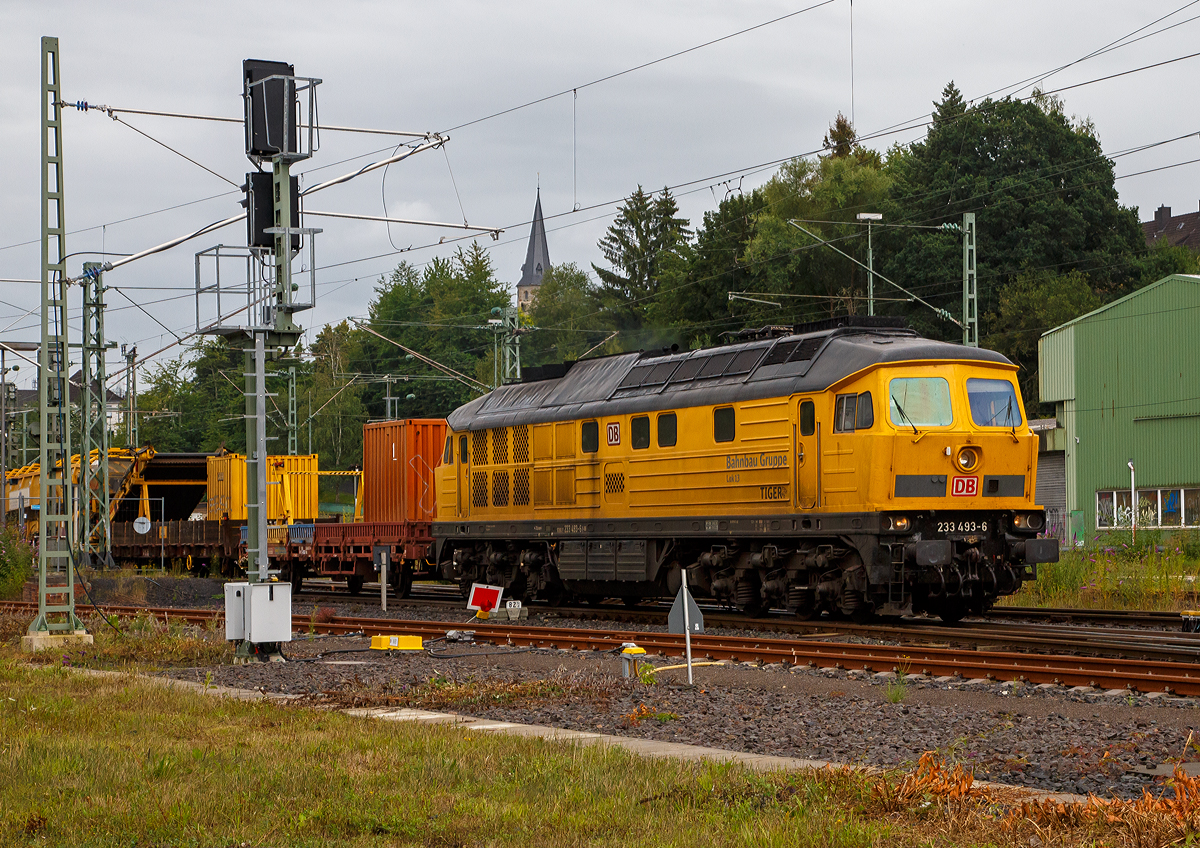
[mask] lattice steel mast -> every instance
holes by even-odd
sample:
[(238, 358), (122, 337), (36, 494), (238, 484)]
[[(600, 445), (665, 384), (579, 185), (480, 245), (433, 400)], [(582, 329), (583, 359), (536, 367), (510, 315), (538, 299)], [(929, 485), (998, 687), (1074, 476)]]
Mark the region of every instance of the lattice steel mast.
[[(85, 630), (75, 613), (73, 547), (75, 542), (71, 472), (69, 397), (68, 393), (67, 286), (64, 207), (60, 61), (58, 38), (44, 36), (41, 41), (41, 321), (41, 343), (39, 359), (40, 473), (38, 551), (38, 614), (29, 628), (30, 635), (47, 632), (61, 634)], [(52, 572), (65, 574), (66, 586), (47, 587), (47, 577)], [(49, 603), (48, 595), (66, 600)]]

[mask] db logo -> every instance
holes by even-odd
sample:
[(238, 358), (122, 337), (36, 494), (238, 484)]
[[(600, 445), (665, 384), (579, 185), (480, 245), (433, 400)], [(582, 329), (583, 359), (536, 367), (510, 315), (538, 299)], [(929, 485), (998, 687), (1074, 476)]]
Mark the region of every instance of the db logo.
[(608, 423), (606, 427), (607, 435), (607, 444), (610, 446), (616, 446), (620, 444), (620, 422)]
[(955, 476), (952, 480), (952, 496), (959, 497), (975, 497), (978, 493), (978, 482), (979, 478), (974, 476), (968, 477)]

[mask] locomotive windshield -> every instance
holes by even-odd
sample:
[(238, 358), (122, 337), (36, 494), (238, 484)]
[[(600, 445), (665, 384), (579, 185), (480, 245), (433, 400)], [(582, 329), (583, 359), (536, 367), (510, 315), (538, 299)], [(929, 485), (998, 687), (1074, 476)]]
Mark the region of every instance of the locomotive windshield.
[(954, 422), (948, 382), (942, 377), (924, 377), (920, 378), (895, 378), (889, 382), (889, 406), (891, 423), (898, 427), (931, 427), (948, 426)]
[(1015, 427), (1023, 423), (1020, 407), (1013, 384), (1005, 380), (972, 378), (967, 380), (967, 391), (972, 419), (978, 427)]

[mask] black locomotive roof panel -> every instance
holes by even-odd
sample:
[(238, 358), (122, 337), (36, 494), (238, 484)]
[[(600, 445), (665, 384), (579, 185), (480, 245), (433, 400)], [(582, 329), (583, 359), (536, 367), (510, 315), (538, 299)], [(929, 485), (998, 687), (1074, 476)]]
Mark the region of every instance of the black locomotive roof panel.
[(875, 364), (916, 360), (967, 360), (1011, 364), (1003, 355), (992, 351), (927, 339), (905, 329), (840, 327), (831, 330), (649, 357), (637, 352), (576, 362), (561, 378), (503, 386), (454, 410), (447, 418), (450, 428), (460, 431), (719, 404), (825, 390), (843, 378)]

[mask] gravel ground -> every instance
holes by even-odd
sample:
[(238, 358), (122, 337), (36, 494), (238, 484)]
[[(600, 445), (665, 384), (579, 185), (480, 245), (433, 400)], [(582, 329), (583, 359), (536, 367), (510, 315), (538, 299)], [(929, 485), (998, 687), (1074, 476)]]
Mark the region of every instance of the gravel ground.
[[(550, 676), (580, 684), (565, 699), (508, 705), (471, 704), (455, 711), (484, 718), (656, 739), (749, 752), (883, 766), (911, 765), (925, 750), (937, 750), (972, 767), (978, 778), (1064, 792), (1132, 797), (1145, 789), (1158, 792), (1162, 779), (1142, 772), (1183, 754), (1199, 713), (1193, 699), (1114, 698), (1088, 693), (1005, 684), (910, 680), (899, 703), (888, 702), (896, 690), (895, 681), (839, 671), (733, 665), (696, 669), (696, 687), (686, 686), (685, 671), (660, 672), (656, 685), (620, 679), (620, 658), (608, 653), (547, 650), (513, 650), (453, 644), (440, 653), (341, 653), (311, 662), (174, 670), (169, 676), (201, 681), (210, 673), (214, 684), (286, 693), (401, 693), (436, 676), (460, 681), (517, 681)], [(367, 647), (367, 640), (331, 637), (292, 642), (285, 650), (292, 659), (311, 659), (319, 653)], [(643, 705), (658, 718), (629, 719)], [(1200, 760), (1200, 745), (1184, 759)], [(674, 664), (674, 660), (653, 658), (658, 665)]]

